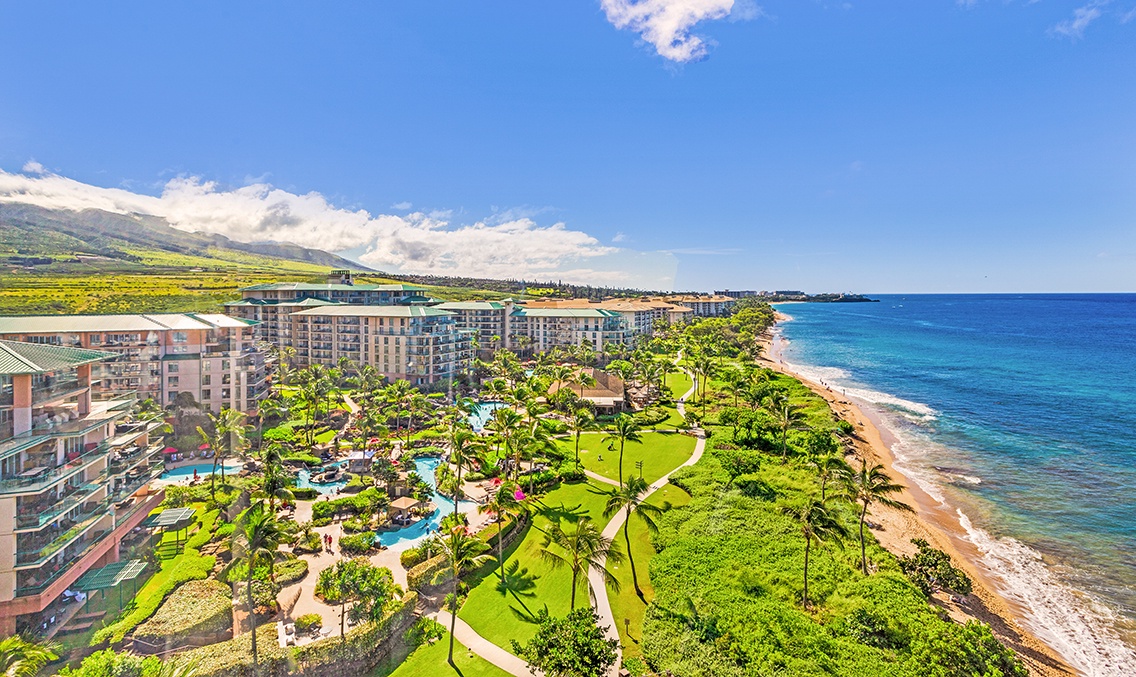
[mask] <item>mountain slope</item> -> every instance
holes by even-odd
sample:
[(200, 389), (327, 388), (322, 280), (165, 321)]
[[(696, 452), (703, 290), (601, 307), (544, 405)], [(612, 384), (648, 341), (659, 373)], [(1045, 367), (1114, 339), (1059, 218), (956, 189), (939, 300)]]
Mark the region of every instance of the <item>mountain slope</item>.
[(93, 209), (80, 211), (54, 210), (24, 204), (0, 203), (0, 256), (16, 261), (29, 258), (49, 258), (55, 260), (73, 260), (76, 255), (94, 255), (129, 264), (185, 266), (189, 267), (238, 265), (242, 267), (281, 268), (292, 262), (321, 267), (369, 270), (363, 266), (328, 252), (282, 243), (241, 243), (216, 234), (193, 233), (174, 228), (163, 218), (147, 215), (124, 215)]

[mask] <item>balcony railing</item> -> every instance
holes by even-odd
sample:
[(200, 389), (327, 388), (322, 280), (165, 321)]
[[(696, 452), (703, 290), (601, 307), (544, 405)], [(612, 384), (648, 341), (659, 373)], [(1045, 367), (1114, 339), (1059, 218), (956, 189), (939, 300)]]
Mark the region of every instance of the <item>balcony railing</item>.
[(91, 449), (84, 452), (74, 459), (58, 467), (49, 469), (31, 477), (13, 477), (0, 480), (0, 494), (39, 493), (61, 482), (74, 476), (105, 456), (113, 446), (107, 441), (103, 441)]
[(45, 510), (37, 510), (32, 514), (18, 514), (16, 521), (16, 532), (38, 530), (74, 508), (86, 502), (96, 491), (105, 486), (106, 476), (101, 475), (95, 479), (83, 485), (77, 486), (75, 490), (55, 503)]
[(111, 508), (111, 502), (106, 499), (95, 503), (87, 510), (76, 516), (74, 524), (49, 542), (37, 548), (16, 552), (16, 567), (35, 566), (42, 564), (82, 536), (101, 518), (106, 515)]

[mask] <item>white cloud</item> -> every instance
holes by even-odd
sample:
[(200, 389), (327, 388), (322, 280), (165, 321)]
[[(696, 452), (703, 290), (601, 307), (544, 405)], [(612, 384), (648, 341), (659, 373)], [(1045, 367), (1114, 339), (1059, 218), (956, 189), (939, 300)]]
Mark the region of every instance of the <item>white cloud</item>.
[(690, 32), (700, 22), (729, 18), (733, 20), (749, 20), (761, 16), (764, 11), (752, 0), (599, 0), (609, 22), (619, 29), (628, 29), (638, 33), (643, 40), (652, 45), (660, 56), (672, 61), (682, 63), (698, 60), (707, 55), (707, 41)]
[(28, 161), (23, 165), (22, 170), (24, 173), (41, 175), (48, 173), (45, 167), (40, 163), (33, 159)]
[(1089, 25), (1102, 16), (1103, 12), (1102, 8), (1112, 0), (1094, 0), (1087, 4), (1074, 10), (1072, 17), (1058, 23), (1050, 29), (1050, 34), (1076, 40), (1082, 38)]
[(412, 208), (412, 203), (407, 201), (403, 201), (391, 205), (391, 209), (399, 211), (406, 211)]
[(625, 241), (627, 238), (626, 234), (621, 231), (615, 234), (612, 238), (612, 242), (616, 242), (616, 243)]
[(119, 188), (101, 188), (53, 174), (28, 175), (0, 172), (0, 202), (29, 203), (49, 208), (79, 210), (91, 208), (120, 213), (143, 213), (163, 217), (180, 230), (221, 234), (242, 242), (279, 241), (335, 252), (352, 250), (364, 264), (389, 271), (538, 280), (557, 279), (586, 283), (644, 286), (649, 272), (653, 288), (661, 266), (671, 265), (666, 255), (639, 270), (625, 261), (641, 254), (604, 245), (589, 234), (568, 228), (563, 222), (542, 226), (531, 218), (493, 219), (455, 225), (443, 213), (371, 214), (366, 211), (336, 208), (320, 193), (295, 194), (262, 182), (230, 190), (196, 177), (179, 177), (166, 182), (159, 196), (143, 195)]

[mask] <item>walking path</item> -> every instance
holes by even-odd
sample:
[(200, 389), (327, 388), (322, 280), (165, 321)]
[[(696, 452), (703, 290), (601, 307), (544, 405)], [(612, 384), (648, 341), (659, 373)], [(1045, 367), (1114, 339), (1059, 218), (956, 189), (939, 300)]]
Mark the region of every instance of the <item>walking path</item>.
[[(622, 659), (622, 650), (613, 612), (611, 608), (603, 575), (596, 571), (589, 570), (588, 579), (596, 610), (600, 619), (599, 625), (606, 626), (606, 635), (617, 642), (617, 660), (607, 673), (608, 677), (618, 677)], [(705, 445), (705, 432), (699, 428), (693, 428), (697, 436), (696, 447), (688, 460), (651, 484), (646, 495), (648, 497), (668, 483), (670, 475), (682, 467), (693, 465), (701, 458)], [(606, 526), (601, 535), (608, 539), (615, 539), (626, 518), (626, 511), (620, 511)], [(694, 393), (697, 385), (697, 380), (692, 376), (692, 388), (678, 400), (676, 409), (685, 418), (685, 399)], [(588, 475), (612, 484), (616, 484), (605, 478), (597, 476), (589, 472)], [(606, 559), (604, 565), (606, 569)]]
[[(535, 673), (530, 672), (526, 662), (479, 635), (466, 623), (458, 617), (454, 627), (454, 637), (471, 651), (499, 668), (517, 677), (531, 677)], [(428, 615), (449, 630), (452, 616), (446, 611), (438, 610)], [(539, 670), (535, 675), (544, 675)]]

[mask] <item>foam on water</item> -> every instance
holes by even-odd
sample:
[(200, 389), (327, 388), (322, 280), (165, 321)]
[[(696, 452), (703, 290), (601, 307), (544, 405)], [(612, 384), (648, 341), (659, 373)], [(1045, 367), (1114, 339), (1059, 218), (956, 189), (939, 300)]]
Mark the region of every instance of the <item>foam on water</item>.
[[(1000, 581), (999, 591), (1025, 608), (1029, 628), (1057, 651), (1073, 666), (1090, 677), (1136, 677), (1136, 655), (1114, 631), (1116, 616), (1105, 605), (1062, 581), (1044, 560), (1039, 552), (1012, 538), (998, 538), (976, 526), (961, 509), (955, 508), (960, 526), (981, 555), (981, 565)], [(935, 420), (937, 412), (929, 406), (863, 387), (847, 386), (850, 375), (846, 370), (834, 367), (800, 365), (782, 360), (789, 368), (805, 378), (840, 390), (873, 410), (896, 440), (892, 447), (895, 469), (914, 482), (926, 493), (942, 505), (949, 505), (940, 482), (956, 479), (971, 485), (981, 485), (982, 479), (957, 468), (935, 468), (930, 462), (950, 455), (950, 450), (915, 431), (922, 425)], [(781, 349), (789, 342), (782, 337), (776, 337)]]

